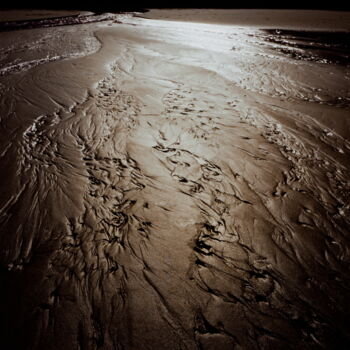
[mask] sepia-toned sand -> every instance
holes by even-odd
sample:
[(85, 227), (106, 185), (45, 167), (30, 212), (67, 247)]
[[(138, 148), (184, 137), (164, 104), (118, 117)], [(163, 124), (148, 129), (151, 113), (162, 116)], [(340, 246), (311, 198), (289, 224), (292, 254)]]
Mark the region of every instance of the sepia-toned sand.
[(347, 349), (350, 344), (349, 313), (350, 121), (349, 12), (337, 17), (331, 12), (276, 12), (246, 11), (152, 10), (144, 14), (107, 15), (102, 22), (55, 26), (0, 32), (0, 237), (1, 339), (4, 349), (56, 350), (125, 349), (141, 350), (176, 349)]

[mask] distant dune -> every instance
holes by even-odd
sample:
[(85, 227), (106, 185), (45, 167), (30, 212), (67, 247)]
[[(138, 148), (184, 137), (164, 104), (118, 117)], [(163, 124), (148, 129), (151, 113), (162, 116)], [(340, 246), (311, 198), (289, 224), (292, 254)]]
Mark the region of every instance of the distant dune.
[(240, 26), (248, 26), (258, 28), (265, 28), (269, 29), (273, 28), (280, 29), (323, 30), (338, 31), (350, 31), (350, 12), (342, 11), (306, 10), (268, 10), (260, 9), (256, 10), (207, 9), (174, 9), (170, 10), (160, 9), (151, 9), (150, 11), (142, 15), (142, 17), (153, 19), (196, 22), (220, 24)]

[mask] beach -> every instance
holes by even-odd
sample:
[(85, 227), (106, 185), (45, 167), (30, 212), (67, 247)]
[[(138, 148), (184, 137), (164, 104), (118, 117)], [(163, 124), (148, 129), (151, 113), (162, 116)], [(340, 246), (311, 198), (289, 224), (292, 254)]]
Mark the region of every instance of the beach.
[(1, 261), (0, 284), (4, 294), (0, 308), (2, 338), (8, 349), (143, 349), (346, 349), (350, 343), (349, 314), (349, 215), (350, 119), (349, 12), (338, 16), (328, 11), (272, 12), (246, 10), (152, 10), (145, 13), (87, 15), (84, 21), (67, 19), (67, 24), (54, 20), (34, 25), (0, 32), (0, 163), (0, 257)]

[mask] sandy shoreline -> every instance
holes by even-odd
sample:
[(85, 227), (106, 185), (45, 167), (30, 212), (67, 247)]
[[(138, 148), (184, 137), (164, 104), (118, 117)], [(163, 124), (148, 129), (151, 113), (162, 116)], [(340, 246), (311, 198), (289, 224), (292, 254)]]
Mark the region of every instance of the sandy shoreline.
[[(17, 349), (276, 349), (284, 347), (294, 349), (344, 348), (350, 343), (348, 321), (349, 303), (349, 183), (350, 132), (349, 119), (350, 93), (347, 37), (338, 36), (338, 45), (334, 47), (334, 37), (318, 33), (309, 36), (301, 32), (269, 32), (256, 29), (267, 23), (264, 18), (253, 27), (251, 11), (247, 13), (238, 26), (228, 26), (219, 10), (216, 17), (224, 26), (202, 23), (169, 21), (204, 15), (181, 10), (170, 14), (154, 10), (141, 16), (153, 18), (123, 17), (106, 23), (30, 30), (13, 46), (14, 33), (0, 33), (3, 39), (0, 60), (4, 64), (19, 64), (59, 56), (56, 62), (44, 63), (0, 77), (2, 137), (0, 141), (1, 173), (0, 237), (1, 263), (0, 283), (6, 296), (0, 310), (4, 343)], [(349, 29), (329, 15), (327, 23), (315, 13), (319, 21), (312, 29)], [(31, 53), (25, 45), (32, 41), (37, 49)], [(278, 29), (291, 28), (280, 21), (275, 23)], [(310, 23), (293, 22), (307, 30)]]

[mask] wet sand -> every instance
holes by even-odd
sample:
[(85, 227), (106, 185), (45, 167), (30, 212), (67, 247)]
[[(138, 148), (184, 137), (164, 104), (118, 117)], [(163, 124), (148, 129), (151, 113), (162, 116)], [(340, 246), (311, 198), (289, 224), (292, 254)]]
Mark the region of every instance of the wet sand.
[(340, 21), (331, 28), (322, 20), (309, 31), (311, 24), (307, 20), (303, 28), (292, 20), (284, 26), (262, 26), (261, 14), (256, 14), (256, 25), (228, 24), (212, 17), (209, 24), (191, 13), (180, 22), (177, 11), (151, 12), (139, 16), (118, 15), (104, 22), (3, 32), (0, 36), (1, 159), (0, 212), (0, 283), (3, 294), (0, 310), (2, 341), (8, 349), (273, 349), (347, 349), (350, 344), (349, 313), (349, 252), (350, 82), (348, 21)]

